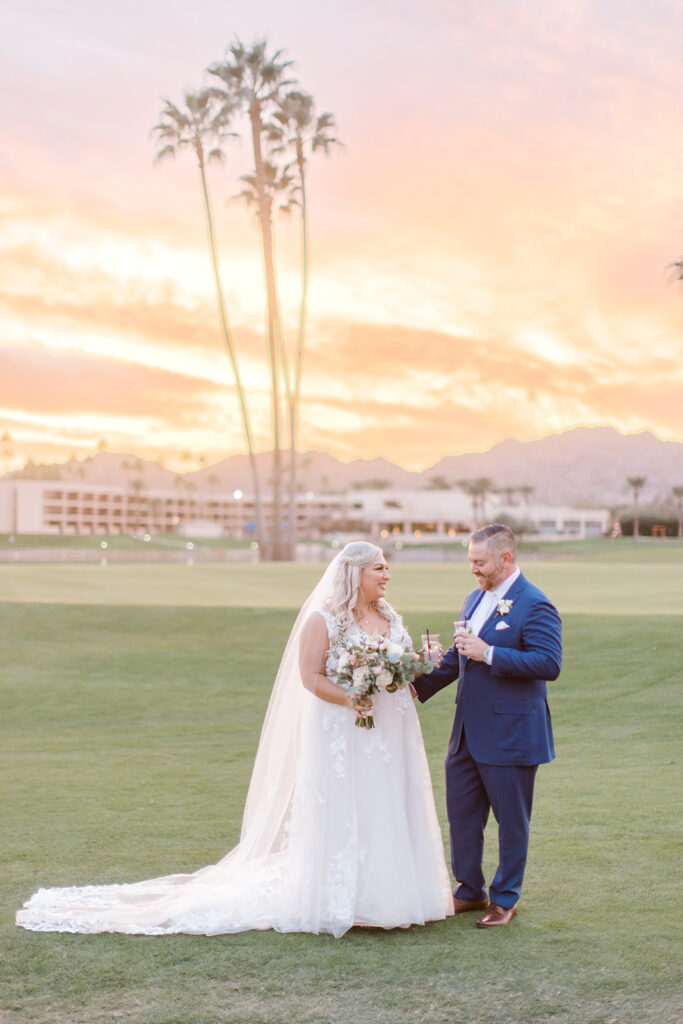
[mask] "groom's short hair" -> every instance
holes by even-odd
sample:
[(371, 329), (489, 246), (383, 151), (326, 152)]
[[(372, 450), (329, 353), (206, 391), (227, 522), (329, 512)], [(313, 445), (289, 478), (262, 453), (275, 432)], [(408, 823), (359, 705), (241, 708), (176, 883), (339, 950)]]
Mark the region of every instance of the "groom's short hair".
[(484, 526), (470, 535), (470, 541), (476, 543), (486, 543), (487, 549), (494, 552), (499, 558), (505, 551), (510, 552), (515, 561), (517, 553), (517, 540), (511, 529), (504, 524), (495, 523)]

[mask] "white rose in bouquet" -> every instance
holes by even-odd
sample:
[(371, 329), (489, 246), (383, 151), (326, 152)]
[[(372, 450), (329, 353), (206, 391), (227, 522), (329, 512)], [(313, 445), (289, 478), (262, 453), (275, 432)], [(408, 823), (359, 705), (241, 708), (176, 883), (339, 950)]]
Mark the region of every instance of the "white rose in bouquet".
[(387, 660), (392, 664), (397, 664), (401, 657), (404, 653), (404, 649), (401, 645), (397, 644), (390, 640), (386, 640), (383, 645), (383, 648), (386, 654)]
[(387, 669), (382, 669), (378, 675), (376, 680), (378, 688), (385, 691), (393, 682), (393, 674)]

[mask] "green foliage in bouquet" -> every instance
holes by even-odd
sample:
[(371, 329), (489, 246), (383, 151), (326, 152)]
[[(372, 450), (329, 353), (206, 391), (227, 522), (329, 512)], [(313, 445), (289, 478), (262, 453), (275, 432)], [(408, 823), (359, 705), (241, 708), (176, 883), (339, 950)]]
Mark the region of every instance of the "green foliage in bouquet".
[(369, 709), (358, 714), (355, 725), (364, 728), (374, 728), (374, 721), (371, 706), (373, 696), (382, 691), (391, 693), (407, 686), (422, 672), (432, 672), (432, 664), (424, 664), (411, 647), (405, 648), (387, 638), (368, 638), (361, 642), (352, 642), (342, 637), (331, 648), (327, 656), (326, 670), (329, 677), (351, 695), (354, 706)]

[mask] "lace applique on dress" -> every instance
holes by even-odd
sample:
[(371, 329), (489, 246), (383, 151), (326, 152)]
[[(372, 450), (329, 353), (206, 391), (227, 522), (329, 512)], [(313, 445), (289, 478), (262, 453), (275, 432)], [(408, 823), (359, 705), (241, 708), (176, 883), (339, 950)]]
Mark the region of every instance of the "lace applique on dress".
[(407, 711), (413, 704), (413, 698), (409, 689), (403, 688), (396, 693), (396, 705), (401, 715), (405, 715)]
[(357, 835), (353, 834), (345, 849), (334, 854), (329, 865), (327, 880), (327, 899), (331, 920), (353, 920), (357, 893), (357, 887), (358, 867), (363, 865), (366, 859), (367, 851), (359, 844)]
[(329, 754), (334, 766), (335, 773), (338, 778), (345, 778), (345, 760), (347, 752), (347, 743), (344, 733), (349, 708), (328, 703), (322, 717), (322, 727), (325, 732), (330, 734), (329, 748)]
[(379, 754), (384, 762), (389, 762), (392, 756), (387, 743), (381, 736), (377, 729), (367, 730), (363, 749), (366, 756), (371, 757)]

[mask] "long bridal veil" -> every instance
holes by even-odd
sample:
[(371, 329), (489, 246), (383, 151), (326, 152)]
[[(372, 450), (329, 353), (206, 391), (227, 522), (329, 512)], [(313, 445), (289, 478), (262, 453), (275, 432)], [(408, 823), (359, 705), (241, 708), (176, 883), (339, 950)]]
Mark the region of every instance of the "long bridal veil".
[(270, 853), (279, 848), (290, 811), (295, 786), (304, 701), (307, 697), (299, 672), (300, 639), (303, 627), (312, 613), (324, 610), (330, 603), (340, 569), (348, 554), (345, 548), (333, 558), (320, 580), (301, 608), (287, 642), (274, 684), (261, 733), (245, 805), (240, 842), (231, 854), (256, 858)]
[(17, 914), (16, 923), (31, 930), (89, 932), (116, 931), (132, 933), (161, 934), (176, 932), (207, 934), (278, 926), (277, 894), (285, 888), (286, 857), (299, 760), (304, 704), (312, 698), (302, 685), (298, 666), (301, 632), (309, 616), (329, 604), (343, 560), (349, 560), (348, 547), (335, 556), (299, 612), (282, 656), (263, 725), (245, 805), (240, 841), (220, 862), (191, 874), (171, 875), (131, 884), (39, 889)]

